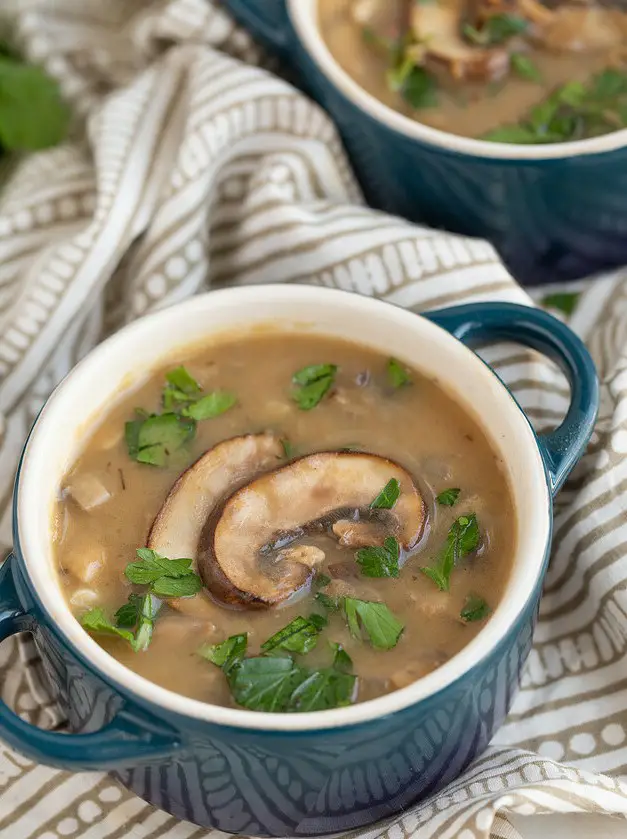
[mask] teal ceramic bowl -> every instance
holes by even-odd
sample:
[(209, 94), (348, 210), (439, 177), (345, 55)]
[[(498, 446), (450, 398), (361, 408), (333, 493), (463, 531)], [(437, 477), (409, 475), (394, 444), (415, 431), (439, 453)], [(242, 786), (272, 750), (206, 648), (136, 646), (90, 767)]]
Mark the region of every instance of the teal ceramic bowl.
[[(550, 545), (553, 497), (586, 446), (595, 418), (599, 395), (594, 368), (585, 347), (565, 325), (534, 308), (496, 303), (457, 307), (422, 317), (375, 300), (328, 289), (291, 286), (258, 286), (210, 293), (144, 318), (111, 337), (81, 362), (52, 395), (38, 419), (23, 454), (15, 491), (14, 554), (0, 569), (0, 641), (24, 629), (32, 632), (73, 734), (46, 732), (27, 724), (0, 701), (0, 739), (35, 761), (72, 770), (106, 770), (150, 803), (182, 819), (233, 833), (273, 837), (334, 833), (360, 827), (401, 812), (456, 778), (485, 748), (510, 707), (531, 642)], [(485, 627), (456, 657), (413, 685), (372, 701), (319, 713), (272, 714), (215, 706), (186, 698), (150, 683), (108, 655), (80, 626), (63, 598), (54, 563), (51, 513), (63, 477), (81, 450), (99, 417), (124, 389), (132, 388), (150, 369), (205, 339), (270, 324), (280, 329), (347, 338), (396, 357), (437, 380), (483, 427), (508, 474), (515, 505), (517, 541), (512, 573), (503, 598)], [(549, 435), (536, 437), (523, 412), (494, 373), (465, 344), (511, 340), (547, 353), (563, 368), (571, 385), (572, 402), (562, 426)]]
[(498, 144), (456, 136), (420, 124), (388, 108), (361, 89), (338, 65), (321, 39), (317, 24), (317, 0), (222, 0), (235, 17), (292, 66), (305, 89), (330, 113), (340, 132), (369, 203), (375, 207), (438, 228), (489, 239), (496, 247), (516, 278), (526, 284), (548, 283), (585, 276), (604, 268), (627, 263), (627, 129), (595, 139), (541, 146)]

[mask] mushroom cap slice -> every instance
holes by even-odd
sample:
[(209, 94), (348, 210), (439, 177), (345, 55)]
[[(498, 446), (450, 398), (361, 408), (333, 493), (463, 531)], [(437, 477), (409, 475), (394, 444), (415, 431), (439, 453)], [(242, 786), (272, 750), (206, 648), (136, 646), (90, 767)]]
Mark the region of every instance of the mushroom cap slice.
[[(179, 477), (172, 487), (150, 530), (146, 546), (171, 559), (191, 558), (196, 572), (199, 540), (206, 522), (213, 512), (228, 496), (262, 472), (274, 468), (278, 460), (283, 459), (283, 451), (279, 438), (269, 433), (236, 437), (220, 443), (206, 452)], [(215, 615), (215, 609), (202, 592), (194, 598), (170, 600), (170, 605), (195, 617), (202, 617), (204, 612)]]
[(324, 452), (304, 457), (256, 479), (233, 494), (226, 502), (216, 520), (208, 522), (200, 541), (198, 557), (199, 572), (206, 586), (217, 599), (232, 605), (265, 608), (280, 604), (309, 581), (313, 571), (306, 565), (286, 559), (275, 561), (269, 549), (274, 543), (304, 535), (309, 528), (317, 530), (350, 511), (367, 509), (390, 479), (395, 478), (400, 482), (401, 494), (393, 509), (381, 512), (388, 517), (403, 549), (411, 549), (421, 536), (426, 518), (425, 504), (409, 473), (393, 461), (370, 454), (339, 452)]
[(510, 58), (507, 49), (500, 47), (478, 47), (466, 43), (460, 35), (460, 10), (452, 6), (443, 6), (435, 3), (423, 4), (417, 3), (412, 10), (412, 29), (419, 43), (425, 44), (425, 67), (434, 70), (443, 69), (454, 79), (486, 82), (499, 80), (505, 76), (509, 70)]

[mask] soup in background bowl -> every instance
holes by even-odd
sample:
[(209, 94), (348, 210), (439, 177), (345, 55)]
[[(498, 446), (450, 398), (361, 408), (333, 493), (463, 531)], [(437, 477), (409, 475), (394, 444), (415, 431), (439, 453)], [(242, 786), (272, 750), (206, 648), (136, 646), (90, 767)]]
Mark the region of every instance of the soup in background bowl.
[[(129, 789), (178, 818), (233, 833), (276, 837), (334, 833), (388, 818), (444, 786), (483, 751), (511, 704), (530, 645), (550, 545), (552, 498), (585, 448), (596, 414), (598, 395), (593, 364), (578, 338), (548, 314), (515, 304), (476, 304), (420, 316), (380, 302), (318, 287), (260, 286), (212, 293), (149, 316), (117, 333), (83, 360), (52, 395), (38, 419), (24, 451), (16, 486), (14, 554), (0, 569), (0, 638), (31, 630), (73, 733), (48, 732), (32, 727), (0, 701), (0, 738), (38, 763), (111, 772)], [(496, 376), (463, 343), (512, 340), (547, 353), (561, 364), (572, 387), (572, 405), (556, 432), (536, 438), (524, 414)]]
[[(627, 162), (625, 118), (626, 81), (624, 53), (625, 12), (620, 6), (529, 2), (499, 4), (475, 3), (462, 7), (454, 1), (385, 0), (223, 0), (227, 8), (292, 66), (303, 88), (327, 109), (339, 130), (368, 202), (375, 207), (435, 227), (489, 239), (519, 282), (534, 285), (585, 276), (602, 269), (627, 262)], [(285, 130), (278, 109), (274, 118), (278, 130)]]

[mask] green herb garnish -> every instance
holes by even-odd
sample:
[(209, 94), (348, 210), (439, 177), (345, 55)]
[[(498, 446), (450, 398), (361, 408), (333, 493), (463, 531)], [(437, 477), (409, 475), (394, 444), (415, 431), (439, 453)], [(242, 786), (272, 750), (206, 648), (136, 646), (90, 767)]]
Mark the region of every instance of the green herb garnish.
[(458, 517), (449, 530), (446, 543), (437, 560), (436, 564), (432, 567), (424, 567), (420, 570), (427, 576), (434, 581), (440, 590), (447, 591), (450, 586), (450, 576), (455, 566), (462, 558), (476, 550), (479, 544), (480, 537), (476, 514), (469, 514)]
[(338, 367), (332, 364), (318, 364), (308, 366), (295, 373), (292, 380), (296, 387), (292, 392), (292, 398), (301, 410), (310, 410), (320, 403), (333, 384)]
[(599, 136), (627, 127), (627, 72), (610, 68), (596, 75), (587, 82), (569, 82), (558, 88), (542, 102), (530, 110), (520, 124), (503, 126), (485, 134), (483, 139), (495, 142), (527, 144), (567, 142)]
[(37, 67), (24, 64), (20, 60), (3, 54), (0, 58), (0, 145), (8, 150), (31, 151), (43, 149), (57, 144), (65, 138), (69, 126), (70, 114), (69, 109), (62, 99), (57, 83)]
[(222, 669), (226, 676), (234, 699), (238, 704), (251, 710), (271, 712), (302, 712), (322, 710), (348, 705), (352, 702), (357, 677), (351, 674), (352, 662), (340, 645), (331, 644), (334, 654), (332, 666), (314, 671), (298, 664), (289, 656), (273, 656), (269, 655), (246, 658), (246, 635), (230, 637), (220, 645), (206, 645), (199, 650), (200, 654)]
[(577, 292), (563, 292), (545, 296), (540, 302), (543, 307), (556, 309), (560, 311), (568, 317), (572, 315), (580, 298), (581, 294)]
[(232, 669), (245, 657), (247, 649), (247, 634), (239, 634), (230, 637), (219, 644), (213, 645), (205, 644), (198, 650), (198, 654), (207, 659), (212, 663), (221, 668), (227, 676)]
[(542, 83), (542, 76), (539, 70), (533, 61), (527, 56), (521, 53), (515, 53), (511, 55), (511, 64), (512, 68), (517, 75), (523, 79), (538, 83)]
[(311, 651), (317, 644), (318, 636), (327, 623), (326, 619), (320, 615), (313, 615), (309, 618), (297, 617), (261, 645), (261, 649), (267, 653), (280, 649), (301, 654), (305, 654)]
[(439, 493), (436, 497), (436, 500), (439, 505), (451, 507), (454, 506), (457, 501), (461, 491), (459, 488), (449, 488)]
[(482, 620), (490, 614), (490, 609), (485, 601), (482, 597), (475, 595), (468, 595), (460, 614), (461, 618), (467, 622), (472, 622)]
[(351, 635), (356, 638), (361, 639), (364, 633), (373, 647), (384, 650), (393, 648), (398, 641), (404, 629), (404, 625), (398, 620), (384, 603), (360, 600), (355, 598), (344, 597), (341, 602)]
[(283, 449), (285, 458), (290, 461), (294, 457), (295, 449), (292, 443), (286, 438), (281, 438), (280, 442)]
[(405, 367), (403, 367), (399, 361), (394, 358), (389, 358), (387, 366), (387, 373), (390, 384), (395, 388), (400, 388), (411, 383), (411, 379)]
[(194, 437), (196, 428), (194, 420), (174, 413), (165, 413), (160, 415), (151, 415), (146, 418), (127, 422), (125, 426), (125, 437), (129, 454), (134, 459), (141, 463), (157, 466), (164, 466), (168, 464), (170, 457)]
[(236, 396), (230, 392), (218, 390), (207, 394), (189, 405), (183, 409), (184, 415), (198, 421), (209, 419), (223, 414), (236, 404), (237, 400)]
[(315, 596), (315, 600), (319, 602), (325, 609), (332, 612), (338, 610), (340, 606), (340, 599), (328, 595), (323, 592), (318, 592)]
[(191, 596), (199, 592), (203, 586), (199, 577), (191, 568), (192, 560), (187, 558), (175, 559), (169, 559), (150, 549), (141, 548), (136, 551), (139, 561), (129, 563), (125, 570), (125, 575), (130, 582), (142, 585), (150, 585), (152, 593), (165, 597), (182, 597)]
[(480, 29), (467, 24), (462, 27), (462, 32), (468, 41), (478, 46), (493, 46), (504, 42), (514, 36), (524, 33), (529, 25), (529, 21), (521, 17), (506, 13), (491, 15)]
[(317, 588), (323, 588), (327, 586), (331, 583), (331, 577), (325, 574), (321, 573), (317, 573), (313, 581), (313, 586)]
[(370, 509), (392, 509), (394, 506), (400, 495), (400, 483), (397, 478), (392, 478), (377, 496), (370, 505)]
[(135, 652), (145, 651), (150, 643), (153, 633), (154, 623), (161, 604), (149, 594), (143, 595), (131, 594), (127, 603), (122, 606), (115, 614), (115, 624), (108, 618), (101, 607), (94, 608), (82, 616), (81, 623), (84, 628), (95, 634), (105, 634), (118, 637), (129, 642)]
[(355, 555), (356, 560), (361, 567), (362, 576), (381, 578), (385, 577), (392, 578), (398, 578), (400, 573), (399, 568), (399, 544), (396, 538), (387, 536), (382, 547), (378, 546), (366, 547), (358, 550)]

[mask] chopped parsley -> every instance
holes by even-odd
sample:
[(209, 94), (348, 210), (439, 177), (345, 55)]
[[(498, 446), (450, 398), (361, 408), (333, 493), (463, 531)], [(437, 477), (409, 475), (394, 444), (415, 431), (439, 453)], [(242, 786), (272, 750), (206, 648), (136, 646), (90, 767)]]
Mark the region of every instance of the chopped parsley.
[(513, 53), (510, 59), (512, 68), (519, 77), (532, 82), (542, 83), (542, 76), (539, 70), (533, 61), (527, 56), (522, 53)]
[(310, 410), (317, 406), (333, 385), (338, 367), (332, 364), (315, 364), (303, 368), (295, 373), (292, 378), (292, 382), (296, 386), (292, 391), (292, 398), (301, 410)]
[(532, 144), (567, 142), (600, 136), (627, 127), (627, 71), (610, 68), (597, 74), (585, 83), (574, 81), (568, 82), (555, 90), (542, 102), (530, 110), (518, 124), (501, 126), (485, 134), (482, 138), (494, 142)]
[(370, 505), (370, 509), (392, 509), (394, 506), (400, 495), (400, 483), (397, 478), (392, 478), (380, 492)]
[(451, 573), (460, 560), (477, 549), (480, 537), (476, 514), (468, 514), (457, 518), (449, 530), (444, 548), (440, 553), (434, 566), (421, 568), (422, 572), (436, 583), (440, 590), (445, 591), (449, 590)]
[(545, 296), (541, 301), (541, 306), (548, 308), (556, 309), (566, 315), (567, 317), (573, 314), (581, 295), (579, 292), (562, 292)]
[(400, 388), (411, 383), (411, 379), (406, 368), (395, 358), (389, 358), (387, 365), (387, 373), (390, 384), (395, 388)]
[(125, 570), (125, 575), (130, 582), (141, 585), (150, 585), (152, 593), (165, 597), (183, 597), (195, 595), (202, 589), (202, 583), (199, 577), (191, 568), (192, 560), (187, 558), (177, 559), (169, 559), (148, 548), (141, 548), (136, 551), (139, 560), (128, 564)]
[(339, 644), (332, 644), (333, 660), (329, 667), (318, 669), (309, 669), (295, 662), (291, 656), (264, 655), (246, 658), (247, 636), (238, 634), (217, 645), (204, 645), (198, 653), (223, 670), (236, 703), (248, 709), (273, 713), (318, 711), (352, 704), (354, 697), (357, 677), (352, 674), (352, 660)]
[(383, 650), (391, 649), (396, 645), (404, 629), (404, 625), (398, 620), (384, 603), (361, 600), (345, 596), (342, 600), (342, 606), (352, 637), (363, 640), (364, 634), (373, 647)]
[(262, 652), (269, 653), (278, 649), (301, 654), (305, 654), (309, 652), (316, 646), (319, 634), (326, 625), (328, 620), (320, 615), (314, 614), (309, 618), (297, 617), (261, 645)]
[(161, 603), (149, 594), (131, 594), (127, 603), (118, 609), (114, 617), (115, 623), (111, 621), (101, 607), (94, 608), (82, 616), (81, 621), (82, 626), (90, 632), (96, 634), (104, 634), (118, 637), (129, 642), (135, 652), (145, 651), (150, 643), (152, 637), (154, 625)]
[(485, 601), (482, 597), (475, 595), (468, 595), (461, 611), (460, 616), (465, 622), (471, 622), (483, 620), (490, 614), (490, 609)]
[(516, 15), (505, 13), (491, 15), (479, 29), (467, 24), (462, 27), (462, 32), (466, 39), (476, 46), (492, 46), (503, 43), (516, 35), (522, 34), (529, 28), (529, 21)]
[(448, 488), (439, 493), (436, 497), (436, 500), (439, 505), (451, 507), (455, 505), (461, 492), (461, 488)]
[(385, 577), (392, 578), (398, 578), (400, 573), (399, 566), (399, 556), (400, 550), (398, 540), (394, 537), (386, 537), (383, 546), (372, 546), (359, 549), (355, 555), (357, 563), (361, 566), (361, 572), (363, 576), (381, 578)]
[(173, 455), (183, 449), (186, 444), (195, 437), (197, 422), (215, 417), (225, 412), (234, 406), (237, 400), (234, 394), (219, 390), (203, 395), (201, 386), (184, 367), (180, 366), (166, 373), (166, 385), (162, 394), (163, 414), (149, 414), (141, 409), (137, 409), (138, 418), (125, 424), (125, 437), (129, 456), (141, 463), (161, 467), (169, 465)]
[(288, 438), (281, 438), (280, 442), (283, 449), (284, 455), (287, 460), (291, 460), (294, 456), (295, 452), (295, 448)]

